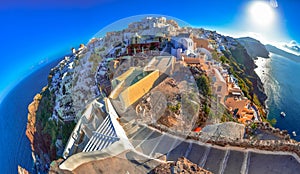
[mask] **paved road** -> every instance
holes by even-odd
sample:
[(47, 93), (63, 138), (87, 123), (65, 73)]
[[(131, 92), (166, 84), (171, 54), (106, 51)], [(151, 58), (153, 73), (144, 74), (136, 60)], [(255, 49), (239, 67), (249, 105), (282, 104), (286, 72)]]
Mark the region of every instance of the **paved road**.
[(133, 120), (121, 123), (131, 143), (132, 143), (136, 150), (150, 157), (159, 157), (161, 154), (166, 155), (167, 159), (171, 161), (183, 156), (202, 167), (214, 173), (225, 174), (237, 174), (241, 173), (254, 174), (260, 173), (269, 174), (282, 173), (289, 174), (297, 173), (300, 169), (300, 165), (299, 158), (293, 154), (291, 154), (280, 152), (280, 153), (260, 151), (253, 149), (245, 149), (233, 147), (224, 147), (214, 146), (191, 140), (185, 140), (166, 133), (162, 133), (146, 126), (136, 124)]

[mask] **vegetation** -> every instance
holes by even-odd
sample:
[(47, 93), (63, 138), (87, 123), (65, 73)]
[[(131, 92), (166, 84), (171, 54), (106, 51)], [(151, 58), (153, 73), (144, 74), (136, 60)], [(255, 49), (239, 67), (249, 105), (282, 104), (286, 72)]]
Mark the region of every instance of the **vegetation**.
[(61, 130), (60, 134), (61, 133), (62, 138), (62, 142), (65, 146), (66, 145), (69, 138), (73, 130), (76, 125), (77, 124), (73, 121), (68, 123), (62, 124)]
[(278, 121), (274, 118), (270, 119), (267, 119), (268, 122), (273, 126), (275, 126), (277, 122)]
[(50, 134), (51, 138), (51, 145), (54, 146), (55, 144), (58, 132), (58, 127), (55, 121), (51, 120), (49, 120), (45, 122), (44, 125), (45, 125), (42, 132), (44, 134)]
[(59, 134), (62, 138), (62, 141), (64, 145), (67, 143), (69, 137), (75, 126), (75, 122), (64, 123), (59, 121), (57, 123), (56, 121), (51, 119), (53, 109), (54, 105), (54, 99), (48, 88), (44, 88), (40, 96), (41, 96), (41, 100), (36, 114), (36, 118), (40, 125), (41, 131), (41, 133), (45, 135), (49, 134), (51, 138), (51, 142), (50, 149), (54, 149), (55, 147), (55, 143)]
[(171, 111), (176, 113), (177, 112), (180, 110), (181, 106), (181, 105), (182, 104), (178, 103), (175, 105), (168, 105), (168, 107)]
[(229, 61), (223, 54), (220, 58), (220, 60), (223, 64), (228, 63), (229, 63)]
[(43, 91), (42, 92), (41, 94), (42, 98), (39, 104), (38, 110), (36, 114), (36, 118), (39, 122), (41, 125), (43, 135), (44, 134), (50, 134), (51, 138), (52, 138), (51, 141), (54, 146), (54, 142), (55, 144), (57, 133), (55, 132), (58, 132), (57, 129), (56, 123), (48, 119), (51, 117), (53, 108), (53, 100), (51, 100), (51, 95), (49, 90), (47, 89)]
[(228, 110), (224, 108), (223, 114), (222, 114), (221, 118), (221, 122), (229, 122), (227, 121), (237, 122), (237, 121), (233, 116)]
[(199, 113), (199, 117), (197, 121), (197, 126), (201, 126), (205, 125), (206, 120), (209, 119), (216, 120), (216, 119), (220, 120), (223, 115), (224, 115), (223, 121), (224, 120), (232, 120), (229, 118), (231, 118), (230, 114), (225, 116), (223, 112), (223, 111), (227, 111), (223, 108), (224, 109), (218, 109), (218, 108), (223, 106), (217, 101), (216, 97), (212, 95), (212, 90), (211, 81), (207, 75), (203, 73), (204, 74), (198, 74), (195, 76), (196, 84), (201, 95), (200, 98), (201, 104), (201, 108), (202, 112)]
[(257, 124), (253, 122), (253, 124), (252, 122), (250, 126), (252, 130), (256, 130), (257, 128)]
[(204, 103), (203, 111), (204, 111), (206, 115), (207, 113), (207, 116), (210, 112), (210, 108), (207, 103)]
[(91, 72), (94, 73), (96, 72), (100, 62), (101, 62), (102, 58), (96, 54), (94, 53), (92, 53), (89, 58), (88, 61), (92, 63), (92, 65)]
[(105, 51), (105, 47), (102, 47), (97, 50), (99, 52)]
[(212, 57), (213, 59), (219, 61), (219, 59), (217, 51), (213, 50), (215, 51), (211, 51)]
[(252, 99), (253, 103), (257, 105), (257, 106), (261, 106), (260, 102), (256, 94), (253, 94)]
[[(253, 82), (257, 80), (252, 76), (250, 72), (254, 71), (247, 65), (252, 59), (247, 55), (245, 54), (247, 53), (245, 49), (242, 45), (238, 45), (235, 49), (231, 49), (230, 51), (223, 51), (224, 58), (222, 55), (221, 58), (220, 58), (222, 62), (226, 62), (230, 65), (229, 72), (231, 74), (238, 80), (238, 84), (241, 89), (246, 97), (252, 101), (259, 107), (263, 106), (262, 105), (259, 100), (257, 94), (254, 93), (254, 89)], [(248, 60), (246, 57), (248, 56)]]
[(212, 95), (212, 90), (210, 85), (210, 81), (208, 77), (207, 76), (203, 74), (203, 75), (200, 76), (195, 79), (200, 93), (203, 95), (208, 97)]

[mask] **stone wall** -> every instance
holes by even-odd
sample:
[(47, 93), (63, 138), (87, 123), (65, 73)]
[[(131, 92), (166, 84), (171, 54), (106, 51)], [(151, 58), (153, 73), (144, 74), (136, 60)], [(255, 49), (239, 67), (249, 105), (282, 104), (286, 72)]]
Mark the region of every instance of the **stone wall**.
[[(287, 152), (296, 153), (300, 158), (300, 143), (294, 140), (290, 139), (286, 131), (279, 131), (278, 134), (283, 134), (281, 135), (285, 137), (285, 139), (279, 140), (262, 140), (238, 139), (234, 139), (222, 136), (211, 136), (205, 133), (201, 132), (198, 133), (189, 131), (173, 131), (162, 125), (149, 125), (163, 132), (167, 132), (173, 135), (175, 135), (186, 139), (190, 139), (206, 143), (208, 143), (221, 146), (232, 146), (244, 148), (250, 148), (269, 151), (276, 151)], [(271, 131), (276, 130), (277, 133), (277, 129), (270, 127), (268, 123), (263, 123), (260, 125), (265, 125), (265, 128)]]

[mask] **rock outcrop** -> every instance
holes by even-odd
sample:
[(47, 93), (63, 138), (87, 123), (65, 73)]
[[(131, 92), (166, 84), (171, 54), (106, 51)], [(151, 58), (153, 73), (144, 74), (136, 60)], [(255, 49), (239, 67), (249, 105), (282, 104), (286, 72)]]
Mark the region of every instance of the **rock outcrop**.
[(265, 58), (269, 58), (269, 52), (263, 44), (259, 41), (255, 39), (248, 37), (245, 37), (241, 38), (237, 38), (238, 42), (246, 48), (248, 54), (253, 58), (261, 57)]
[(211, 137), (226, 137), (226, 138), (235, 140), (238, 139), (242, 139), (244, 135), (245, 131), (245, 126), (242, 124), (237, 123), (233, 122), (227, 122), (223, 123), (210, 125), (205, 126), (202, 130), (202, 134), (206, 134)]
[(212, 172), (206, 170), (193, 163), (187, 159), (183, 157), (181, 157), (175, 162), (170, 162), (162, 164), (158, 166), (149, 173), (152, 174), (174, 174), (172, 173), (183, 174), (187, 173), (192, 174), (212, 174)]
[[(26, 135), (30, 141), (32, 150), (34, 155), (34, 161), (38, 172), (47, 172), (49, 169), (50, 162), (54, 160), (59, 156), (61, 156), (65, 145), (75, 125), (74, 121), (75, 117), (75, 113), (80, 112), (75, 109), (72, 92), (74, 79), (73, 80), (74, 69), (78, 60), (78, 56), (82, 54), (82, 53), (76, 53), (70, 56), (66, 56), (53, 68), (51, 70), (48, 77), (48, 83), (46, 87), (44, 87), (42, 91), (34, 97), (33, 102), (28, 107), (28, 120), (26, 132)], [(85, 48), (81, 44), (81, 52)]]
[(33, 101), (28, 107), (28, 120), (26, 132), (26, 135), (31, 143), (31, 148), (33, 151), (35, 150), (33, 144), (35, 136), (34, 138), (34, 136), (36, 133), (36, 126), (35, 128), (36, 122), (36, 112), (38, 109), (39, 104), (42, 97), (40, 94), (36, 94), (36, 95), (33, 100)]
[(271, 45), (267, 45), (265, 46), (268, 50), (269, 51), (273, 53), (284, 57), (292, 60), (298, 62), (300, 62), (300, 56), (295, 55), (291, 53), (287, 52), (276, 47)]
[(29, 174), (29, 172), (25, 169), (18, 165), (18, 174)]
[(259, 77), (254, 70), (257, 66), (255, 64), (253, 59), (248, 53), (245, 47), (240, 44), (238, 44), (235, 48), (231, 48), (230, 51), (232, 55), (233, 62), (232, 65), (231, 65), (235, 74), (246, 83), (247, 84), (245, 84), (249, 90), (249, 95), (251, 95), (246, 97), (251, 98), (253, 99), (254, 94), (256, 95), (261, 105), (265, 106), (265, 102), (267, 98), (267, 96), (264, 91), (263, 83), (261, 81)]
[(46, 112), (47, 107), (44, 105), (48, 105), (51, 100), (47, 97), (47, 93), (49, 93), (48, 88), (44, 88), (41, 93), (36, 95), (32, 103), (28, 107), (28, 120), (27, 125), (26, 134), (31, 144), (31, 148), (33, 152), (34, 156), (34, 163), (35, 161), (37, 171), (45, 172), (48, 170), (50, 162), (56, 158), (56, 151), (55, 147), (51, 145), (52, 143), (52, 138), (50, 134), (47, 130), (48, 125), (44, 122), (48, 120)]

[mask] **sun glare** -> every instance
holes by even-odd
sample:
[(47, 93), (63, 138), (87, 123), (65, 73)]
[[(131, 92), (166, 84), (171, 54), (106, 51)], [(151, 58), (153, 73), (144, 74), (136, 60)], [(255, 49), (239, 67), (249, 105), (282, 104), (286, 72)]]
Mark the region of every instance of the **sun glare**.
[(255, 24), (266, 27), (266, 26), (270, 26), (273, 22), (275, 17), (275, 14), (273, 8), (266, 2), (260, 1), (256, 1), (252, 3), (251, 3), (249, 7), (249, 12), (251, 19)]

